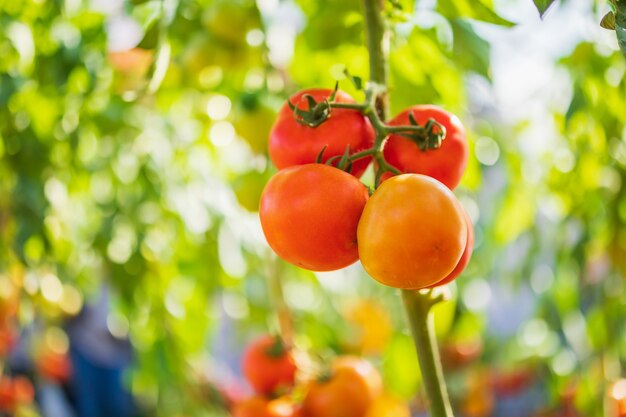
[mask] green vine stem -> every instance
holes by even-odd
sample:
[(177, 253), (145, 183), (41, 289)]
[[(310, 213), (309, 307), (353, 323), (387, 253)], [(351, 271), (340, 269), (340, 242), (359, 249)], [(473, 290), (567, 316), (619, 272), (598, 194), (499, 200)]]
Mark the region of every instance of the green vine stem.
[[(441, 300), (432, 296), (432, 291), (426, 291), (422, 292), (403, 290), (402, 295), (403, 301), (416, 348), (424, 386), (430, 402), (430, 417), (454, 417), (448, 396), (435, 335), (431, 307)], [(369, 105), (362, 110), (369, 119), (377, 133), (373, 150), (363, 156), (373, 155), (378, 164), (377, 169), (375, 187), (379, 185), (381, 171), (396, 169), (387, 164), (382, 154), (382, 147), (386, 136), (390, 133), (389, 127), (384, 124), (387, 115), (388, 99), (386, 91), (387, 81), (387, 60), (388, 42), (383, 15), (384, 5), (384, 0), (363, 0), (367, 34), (367, 41), (370, 63), (370, 79), (372, 83), (368, 87), (367, 92)]]
[(293, 347), (293, 342), (294, 330), (292, 313), (285, 300), (283, 291), (282, 274), (282, 269), (280, 264), (277, 259), (269, 256), (270, 261), (267, 263), (266, 276), (270, 299), (270, 303), (274, 308), (278, 328), (278, 332), (284, 344), (289, 347)]
[(441, 300), (431, 297), (431, 291), (423, 293), (415, 291), (403, 290), (402, 295), (405, 308), (410, 324), (412, 334), (417, 352), (425, 390), (430, 402), (430, 417), (454, 417), (448, 395), (443, 374), (434, 328), (434, 319), (430, 308)]

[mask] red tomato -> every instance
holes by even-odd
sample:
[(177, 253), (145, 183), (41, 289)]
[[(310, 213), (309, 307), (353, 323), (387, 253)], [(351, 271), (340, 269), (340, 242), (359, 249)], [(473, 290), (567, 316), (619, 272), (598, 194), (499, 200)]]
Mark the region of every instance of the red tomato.
[(440, 182), (428, 176), (417, 174), (404, 174), (389, 179), (382, 184), (368, 201), (361, 217), (358, 228), (359, 256), (365, 270), (376, 280), (391, 287), (406, 289), (422, 289), (439, 282), (450, 274), (459, 262), (464, 251), (467, 241), (467, 225), (463, 217), (463, 208), (451, 191)]
[(371, 405), (382, 393), (382, 383), (381, 376), (371, 363), (360, 358), (345, 356), (337, 359), (333, 364), (330, 376), (321, 380), (312, 382), (303, 402), (303, 413), (308, 417), (363, 417)]
[(16, 376), (13, 380), (13, 387), (15, 399), (17, 403), (23, 404), (27, 404), (32, 403), (34, 399), (35, 391), (32, 382), (27, 378), (23, 376)]
[(290, 351), (278, 338), (267, 335), (256, 340), (250, 344), (243, 355), (242, 364), (243, 373), (247, 380), (257, 393), (264, 394), (271, 394), (280, 388), (291, 388), (294, 384), (296, 370), (296, 366)]
[(439, 282), (428, 287), (428, 288), (432, 288), (440, 286), (447, 284), (451, 282), (461, 274), (465, 269), (470, 261), (474, 245), (474, 228), (471, 219), (465, 210), (463, 208), (463, 212), (467, 226), (467, 242), (463, 253), (459, 261), (456, 266), (449, 275)]
[(358, 259), (357, 236), (357, 228), (361, 214), (368, 199), (368, 192), (365, 186), (356, 178), (336, 168), (321, 164), (309, 164), (291, 167), (280, 171), (271, 178), (263, 192), (260, 205), (260, 219), (265, 236), (272, 249), (283, 259), (302, 268), (317, 271), (328, 271), (343, 268), (353, 263)]
[(45, 378), (61, 383), (65, 383), (70, 379), (72, 372), (72, 366), (70, 358), (67, 354), (58, 354), (51, 351), (46, 351), (38, 358), (36, 364), (38, 372)]
[(524, 368), (506, 371), (494, 371), (491, 377), (491, 385), (496, 394), (503, 396), (510, 396), (518, 394), (529, 387), (535, 381), (535, 373), (530, 369)]
[[(269, 141), (269, 154), (272, 161), (279, 170), (290, 166), (306, 164), (316, 162), (318, 155), (326, 147), (323, 153), (323, 162), (334, 156), (343, 155), (349, 146), (351, 154), (372, 147), (374, 140), (374, 132), (367, 118), (357, 110), (345, 109), (332, 109), (330, 118), (315, 128), (302, 125), (295, 120), (294, 113), (286, 102), (281, 109), (277, 119), (271, 131)], [(310, 89), (301, 91), (290, 98), (291, 103), (303, 110), (308, 110), (307, 100), (302, 96), (308, 94), (312, 96), (319, 102), (330, 97), (332, 90), (326, 89)], [(364, 158), (354, 162), (351, 174), (357, 177), (361, 176), (370, 162), (372, 158)], [(354, 99), (342, 91), (338, 91), (335, 98), (335, 102), (346, 103), (355, 103)]]
[(13, 412), (17, 404), (13, 382), (11, 379), (3, 375), (0, 380), (0, 411), (11, 413)]
[[(409, 115), (410, 111), (418, 123), (423, 126), (431, 117), (446, 128), (446, 135), (440, 148), (421, 151), (416, 143), (409, 139), (396, 134), (390, 135), (384, 147), (384, 156), (387, 162), (404, 173), (417, 173), (433, 177), (452, 189), (458, 185), (467, 165), (468, 155), (468, 147), (464, 127), (456, 116), (434, 105), (416, 105), (402, 112), (388, 123), (393, 126), (410, 124)], [(382, 179), (388, 178), (392, 175), (386, 173)]]

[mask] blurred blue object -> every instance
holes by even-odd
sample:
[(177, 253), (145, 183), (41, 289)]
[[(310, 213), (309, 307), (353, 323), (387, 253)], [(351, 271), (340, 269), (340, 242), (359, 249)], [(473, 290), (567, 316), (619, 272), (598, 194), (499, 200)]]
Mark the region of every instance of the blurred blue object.
[(78, 417), (129, 417), (137, 415), (133, 399), (123, 382), (123, 373), (133, 361), (133, 354), (132, 347), (128, 339), (122, 339), (114, 337), (107, 328), (107, 319), (109, 312), (109, 296), (107, 287), (103, 286), (101, 294), (95, 304), (84, 307), (83, 311), (75, 318), (67, 323), (66, 329), (70, 340), (70, 355), (73, 367), (73, 374), (69, 386), (69, 390), (74, 401)]
[(70, 404), (64, 391), (61, 386), (53, 383), (48, 383), (44, 382), (38, 387), (37, 399), (41, 411), (44, 417), (76, 417), (76, 415)]

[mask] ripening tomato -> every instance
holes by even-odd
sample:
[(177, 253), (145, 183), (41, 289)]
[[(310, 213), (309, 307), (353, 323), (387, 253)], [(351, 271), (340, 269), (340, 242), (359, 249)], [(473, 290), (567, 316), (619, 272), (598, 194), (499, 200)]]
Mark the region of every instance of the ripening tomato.
[(382, 184), (368, 201), (361, 217), (358, 228), (359, 255), (364, 268), (373, 278), (388, 286), (405, 289), (422, 289), (442, 280), (456, 267), (467, 244), (467, 230), (462, 207), (452, 192), (440, 182), (428, 176), (417, 174), (404, 174), (389, 179)]
[(345, 318), (350, 323), (354, 333), (347, 336), (347, 346), (359, 352), (370, 354), (379, 354), (383, 352), (387, 345), (393, 333), (393, 325), (389, 313), (381, 303), (373, 299), (368, 300), (362, 299), (350, 304), (345, 313)]
[(26, 377), (22, 376), (16, 376), (13, 380), (13, 387), (14, 395), (15, 399), (18, 404), (29, 404), (33, 402), (35, 394), (33, 383)]
[(244, 400), (236, 404), (233, 408), (233, 417), (299, 417), (299, 412), (297, 408), (292, 402), (285, 398), (280, 398), (273, 400), (269, 400), (259, 396), (255, 396)]
[[(421, 151), (418, 145), (409, 139), (397, 134), (389, 136), (384, 148), (384, 156), (387, 162), (404, 173), (416, 173), (430, 176), (440, 181), (451, 189), (455, 188), (459, 183), (467, 165), (468, 157), (468, 146), (464, 127), (456, 116), (434, 105), (416, 105), (402, 112), (388, 123), (393, 126), (410, 125), (409, 113), (412, 113), (416, 121), (423, 127), (431, 117), (446, 128), (446, 135), (440, 148)], [(389, 178), (388, 174), (382, 178)]]
[(245, 45), (247, 32), (259, 25), (259, 17), (251, 3), (233, 0), (214, 0), (212, 5), (206, 9), (202, 17), (202, 21), (204, 25), (209, 31), (213, 35), (220, 41), (232, 48), (241, 47)]
[(36, 359), (36, 366), (37, 370), (41, 376), (47, 379), (63, 383), (67, 382), (70, 378), (72, 374), (72, 366), (70, 358), (67, 353), (63, 354), (56, 353), (50, 350), (46, 350)]
[(472, 253), (474, 245), (474, 229), (473, 224), (466, 210), (463, 209), (464, 218), (467, 225), (467, 242), (463, 253), (455, 268), (442, 280), (428, 287), (428, 288), (432, 288), (440, 286), (445, 285), (451, 282), (456, 278), (464, 271), (468, 264), (470, 260)]
[(13, 382), (9, 377), (2, 376), (0, 380), (0, 411), (10, 413), (14, 411), (17, 404), (17, 400), (16, 400)]
[(133, 48), (128, 50), (108, 52), (108, 57), (110, 64), (113, 68), (121, 73), (142, 77), (146, 74), (153, 61), (154, 51), (140, 48)]
[(242, 207), (251, 212), (258, 212), (260, 199), (264, 188), (270, 176), (269, 171), (261, 172), (255, 171), (253, 170), (238, 176), (234, 180), (232, 184), (232, 188), (238, 202)]
[(328, 271), (343, 268), (353, 263), (358, 259), (357, 236), (357, 228), (362, 211), (368, 199), (368, 189), (356, 178), (336, 168), (321, 164), (308, 164), (291, 167), (280, 171), (271, 178), (262, 194), (259, 213), (262, 226), (267, 241), (276, 254), (286, 261), (303, 268), (316, 271)]
[(330, 375), (319, 380), (311, 382), (303, 403), (303, 412), (308, 417), (363, 417), (371, 405), (382, 393), (382, 379), (375, 367), (367, 361), (357, 357), (345, 356), (339, 358), (333, 363)]
[(249, 345), (244, 354), (242, 360), (242, 370), (247, 380), (257, 393), (264, 394), (271, 394), (281, 388), (291, 388), (294, 384), (296, 369), (296, 365), (289, 349), (284, 344), (280, 338), (267, 335), (259, 338), (254, 341)]
[[(318, 155), (326, 147), (323, 153), (323, 162), (334, 156), (343, 155), (349, 146), (350, 154), (372, 147), (374, 140), (374, 132), (367, 118), (357, 110), (345, 109), (332, 109), (330, 118), (317, 127), (310, 127), (302, 125), (295, 120), (294, 113), (286, 102), (281, 109), (277, 119), (270, 134), (269, 143), (269, 154), (272, 161), (278, 169), (316, 162)], [(303, 96), (307, 94), (312, 96), (318, 102), (330, 97), (333, 90), (325, 89), (310, 89), (301, 91), (290, 98), (291, 103), (303, 110), (308, 110), (307, 100)], [(351, 170), (351, 174), (357, 177), (361, 176), (371, 161), (369, 157), (355, 161)], [(346, 103), (355, 103), (354, 99), (345, 92), (338, 91), (335, 98), (335, 102)]]
[(247, 142), (253, 152), (260, 154), (264, 154), (267, 152), (269, 135), (276, 116), (275, 110), (258, 99), (254, 100), (249, 104), (242, 106), (236, 110), (234, 117), (233, 124), (237, 134)]
[(411, 417), (410, 409), (406, 403), (389, 394), (385, 394), (375, 400), (366, 412), (365, 417)]

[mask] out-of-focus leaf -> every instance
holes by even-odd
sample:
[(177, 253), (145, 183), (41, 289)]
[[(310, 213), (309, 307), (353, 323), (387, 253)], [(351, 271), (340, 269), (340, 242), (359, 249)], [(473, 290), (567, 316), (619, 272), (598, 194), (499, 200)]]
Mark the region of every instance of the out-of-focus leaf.
[(137, 46), (138, 48), (147, 49), (154, 49), (158, 46), (160, 34), (160, 27), (159, 20), (154, 20), (145, 32), (144, 37)]
[(438, 3), (437, 10), (443, 15), (448, 18), (468, 18), (507, 27), (512, 27), (514, 23), (502, 17), (495, 12), (490, 4), (485, 0), (440, 0)]
[(616, 28), (616, 22), (615, 15), (613, 11), (610, 11), (603, 17), (600, 23), (601, 27), (606, 28), (604, 29), (615, 30)]
[(387, 0), (385, 3), (385, 10), (388, 18), (393, 22), (403, 22), (409, 20), (413, 13), (414, 7), (414, 1), (408, 0)]
[(414, 396), (421, 383), (421, 374), (413, 340), (409, 335), (402, 333), (398, 333), (389, 344), (383, 358), (383, 376), (385, 385), (388, 389), (404, 398), (410, 398)]
[(450, 21), (453, 31), (453, 52), (456, 62), (464, 67), (477, 73), (487, 78), (490, 78), (490, 47), (489, 43), (477, 34), (469, 23), (458, 19), (454, 19)]
[(534, 0), (534, 3), (536, 7), (539, 12), (541, 17), (543, 17), (552, 4), (556, 1), (554, 0)]
[(496, 240), (502, 243), (507, 243), (512, 241), (529, 228), (533, 223), (536, 208), (534, 202), (532, 195), (529, 190), (526, 190), (522, 187), (510, 187), (511, 191), (506, 197), (499, 211), (494, 227), (494, 231)]

